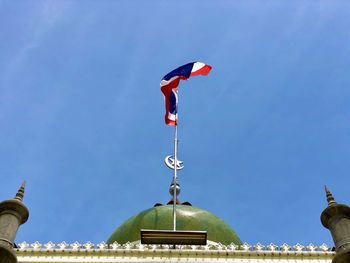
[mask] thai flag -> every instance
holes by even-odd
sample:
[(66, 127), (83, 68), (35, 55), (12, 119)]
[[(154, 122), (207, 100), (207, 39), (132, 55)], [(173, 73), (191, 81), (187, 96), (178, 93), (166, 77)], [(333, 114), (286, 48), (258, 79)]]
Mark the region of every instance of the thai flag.
[(177, 125), (177, 115), (178, 93), (177, 88), (179, 84), (180, 80), (187, 80), (189, 77), (201, 75), (208, 75), (212, 67), (208, 65), (201, 62), (192, 62), (179, 67), (172, 71), (163, 77), (160, 83), (162, 93), (164, 94), (165, 100), (165, 105), (166, 109), (165, 120), (166, 125), (175, 126)]

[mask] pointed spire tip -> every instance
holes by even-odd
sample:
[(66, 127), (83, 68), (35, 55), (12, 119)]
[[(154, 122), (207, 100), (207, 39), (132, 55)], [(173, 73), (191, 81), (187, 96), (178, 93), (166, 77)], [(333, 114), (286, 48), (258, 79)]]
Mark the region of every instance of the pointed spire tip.
[(26, 181), (24, 180), (21, 186), (16, 194), (15, 198), (14, 199), (21, 201), (23, 201), (24, 193), (26, 185)]
[(329, 190), (325, 184), (325, 190), (327, 199), (328, 205), (329, 206), (336, 204), (335, 200), (332, 194)]

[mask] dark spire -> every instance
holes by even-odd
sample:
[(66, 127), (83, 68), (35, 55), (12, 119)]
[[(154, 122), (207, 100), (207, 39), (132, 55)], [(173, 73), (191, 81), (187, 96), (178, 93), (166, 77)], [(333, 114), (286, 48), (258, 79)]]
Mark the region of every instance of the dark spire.
[(17, 263), (16, 253), (13, 250), (15, 237), (20, 225), (25, 223), (29, 216), (29, 212), (27, 208), (22, 201), (24, 196), (25, 187), (25, 183), (24, 181), (14, 198), (0, 202), (0, 259), (0, 263)]
[(337, 204), (334, 199), (333, 195), (332, 194), (328, 189), (326, 185), (325, 187), (325, 189), (328, 205), (329, 206), (333, 206), (331, 205)]
[(14, 199), (18, 200), (22, 202), (23, 200), (24, 194), (26, 183), (26, 181), (24, 181), (18, 191)]
[(327, 198), (328, 206), (324, 210), (321, 215), (321, 222), (325, 228), (329, 229), (332, 235), (334, 241), (336, 253), (331, 263), (346, 263), (350, 262), (350, 242), (349, 244), (350, 236), (350, 208), (344, 204), (340, 204), (336, 203), (331, 193), (325, 185), (325, 190)]

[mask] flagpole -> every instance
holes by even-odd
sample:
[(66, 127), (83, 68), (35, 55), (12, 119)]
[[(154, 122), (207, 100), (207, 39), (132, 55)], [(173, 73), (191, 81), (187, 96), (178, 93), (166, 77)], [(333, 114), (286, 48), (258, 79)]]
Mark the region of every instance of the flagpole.
[(174, 136), (174, 168), (173, 185), (174, 189), (173, 200), (173, 231), (176, 231), (176, 209), (177, 191), (177, 155), (178, 139), (177, 135), (178, 129), (177, 124), (177, 120), (176, 120)]

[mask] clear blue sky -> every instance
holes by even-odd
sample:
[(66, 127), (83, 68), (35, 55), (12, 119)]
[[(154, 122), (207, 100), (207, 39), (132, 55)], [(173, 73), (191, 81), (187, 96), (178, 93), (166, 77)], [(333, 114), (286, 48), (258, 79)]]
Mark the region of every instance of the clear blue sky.
[(164, 100), (159, 88), (160, 79), (171, 70), (185, 63), (197, 60), (213, 65), (213, 69), (209, 77), (197, 77), (181, 83), (179, 113), (179, 158), (185, 162), (185, 169), (179, 174), (182, 191), (180, 199), (212, 212), (232, 226), (244, 242), (269, 244), (332, 243), (330, 235), (321, 225), (319, 215), (326, 205), (323, 187), (327, 183), (338, 202), (350, 203), (349, 183), (350, 179), (350, 73), (350, 1), (190, 1), (186, 0), (166, 1), (40, 1), (0, 0), (0, 200), (12, 197), (23, 180), (28, 180), (25, 201), (30, 210), (30, 219), (20, 230), (16, 241), (95, 242), (106, 240), (114, 229), (131, 216), (159, 202), (166, 203), (170, 198), (168, 191), (172, 173), (163, 164), (164, 157), (173, 151), (172, 139), (173, 129), (164, 125)]

